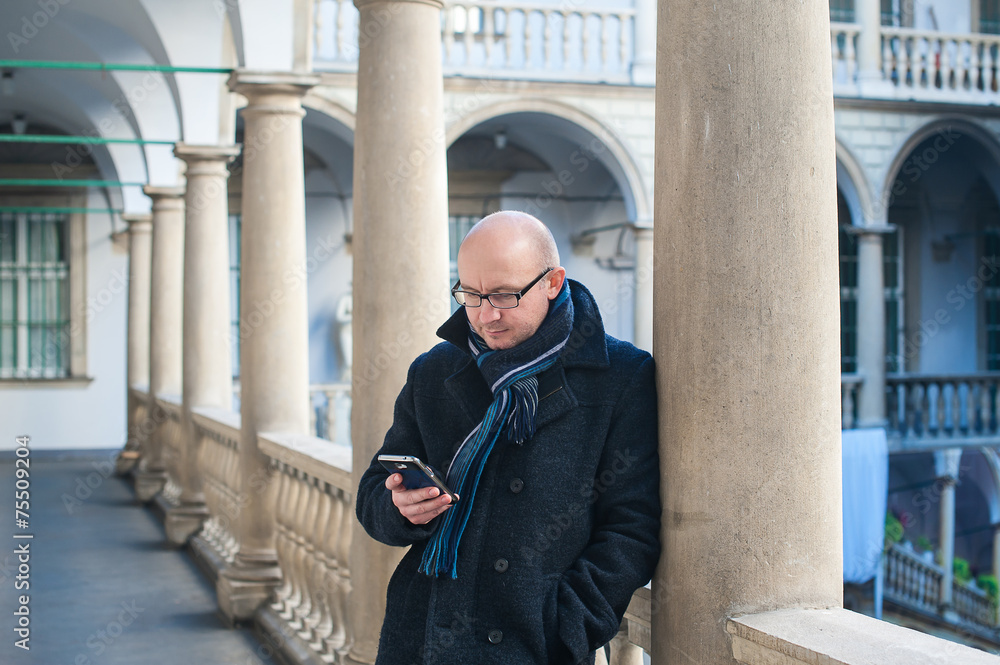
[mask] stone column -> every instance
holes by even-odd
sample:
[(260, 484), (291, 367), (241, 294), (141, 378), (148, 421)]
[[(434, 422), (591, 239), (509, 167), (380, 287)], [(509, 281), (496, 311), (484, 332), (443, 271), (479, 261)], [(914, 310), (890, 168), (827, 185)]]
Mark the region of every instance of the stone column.
[(654, 263), (653, 242), (654, 235), (652, 225), (638, 225), (634, 228), (636, 248), (634, 284), (634, 341), (636, 346), (647, 351), (653, 351), (653, 313), (654, 305), (653, 282), (653, 267)]
[(730, 665), (734, 659), (724, 625), (729, 616), (785, 608), (825, 608), (842, 606), (839, 278), (835, 154), (828, 5), (790, 0), (722, 5), (662, 0), (659, 17), (656, 122), (655, 216), (656, 244), (654, 343), (659, 393), (663, 553), (652, 584), (652, 662)]
[(656, 70), (656, 37), (657, 15), (656, 0), (636, 0), (635, 5), (634, 34), (634, 49), (632, 71), (632, 83), (636, 85), (654, 85)]
[[(353, 464), (355, 485), (370, 463), (392, 421), (393, 403), (404, 383), (409, 362), (436, 343), (435, 330), (449, 315), (448, 290), (447, 187), (443, 115), (443, 90), (440, 49), (440, 2), (355, 0), (360, 12), (360, 25), (381, 25), (361, 47), (359, 58), (358, 103), (354, 162), (353, 313), (354, 335), (352, 413)], [(346, 662), (353, 664), (374, 662), (389, 578), (403, 552), (374, 542), (356, 523), (350, 556), (352, 583), (349, 614), (354, 640)], [(393, 295), (404, 284), (411, 297), (401, 299)], [(384, 278), (389, 265), (393, 279)]]
[(143, 419), (140, 407), (132, 393), (133, 388), (147, 392), (149, 384), (150, 332), (151, 222), (151, 214), (123, 216), (128, 225), (129, 237), (129, 274), (127, 348), (127, 438), (124, 448), (118, 456), (115, 470), (120, 474), (129, 471), (139, 459), (143, 444), (142, 429)]
[(167, 509), (165, 529), (168, 541), (176, 545), (184, 544), (208, 516), (199, 466), (200, 439), (197, 435), (192, 418), (192, 408), (211, 407), (227, 410), (232, 408), (232, 368), (230, 342), (230, 302), (228, 228), (227, 163), (240, 152), (238, 146), (198, 146), (178, 144), (173, 153), (186, 164), (183, 307), (183, 432), (179, 479), (181, 490), (179, 505)]
[(166, 416), (155, 404), (156, 395), (180, 395), (182, 391), (182, 321), (184, 224), (183, 188), (146, 186), (143, 192), (153, 200), (151, 278), (149, 400), (148, 416), (153, 427), (147, 442), (147, 450), (143, 453), (135, 479), (135, 491), (139, 501), (149, 501), (162, 489), (167, 480), (163, 452)]
[(881, 0), (856, 0), (855, 9), (855, 20), (860, 26), (856, 50), (857, 58), (857, 81), (862, 93), (876, 94), (891, 86), (883, 80), (881, 65)]
[(857, 234), (858, 248), (858, 302), (857, 357), (858, 369), (863, 377), (858, 396), (858, 427), (881, 427), (886, 425), (886, 401), (885, 340), (886, 332), (883, 263), (883, 238), (884, 228), (874, 229), (859, 228), (851, 230)]
[(274, 485), (266, 458), (258, 451), (257, 438), (261, 431), (308, 434), (308, 318), (306, 294), (305, 207), (302, 138), (302, 97), (319, 82), (319, 76), (235, 71), (229, 79), (229, 89), (244, 95), (249, 101), (242, 113), (245, 123), (242, 183), (241, 291), (240, 295), (241, 327), (241, 372), (240, 511), (236, 521), (236, 537), (240, 545), (233, 565), (222, 572), (216, 585), (220, 608), (229, 621), (249, 619), (281, 578), (275, 547)]
[(939, 610), (946, 620), (956, 621), (958, 616), (954, 609), (954, 573), (955, 515), (955, 487), (959, 478), (962, 449), (954, 448), (934, 452), (936, 482), (940, 488), (939, 517), (939, 542), (941, 557), (940, 564), (944, 570), (942, 581), (940, 606)]

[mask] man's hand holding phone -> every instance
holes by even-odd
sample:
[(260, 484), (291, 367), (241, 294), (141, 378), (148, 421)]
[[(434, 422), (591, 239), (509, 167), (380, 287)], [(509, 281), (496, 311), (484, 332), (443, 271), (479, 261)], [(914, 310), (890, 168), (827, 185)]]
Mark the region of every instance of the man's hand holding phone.
[(386, 480), (385, 485), (391, 492), (393, 503), (404, 517), (414, 525), (425, 525), (444, 512), (453, 504), (450, 496), (442, 493), (437, 487), (422, 487), (410, 490), (403, 485), (403, 479), (401, 473), (392, 473)]

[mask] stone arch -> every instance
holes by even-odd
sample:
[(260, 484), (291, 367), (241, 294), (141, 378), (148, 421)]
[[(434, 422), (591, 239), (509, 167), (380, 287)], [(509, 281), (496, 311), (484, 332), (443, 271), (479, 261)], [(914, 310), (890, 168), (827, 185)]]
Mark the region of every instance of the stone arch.
[(616, 181), (625, 199), (626, 210), (635, 222), (643, 220), (652, 225), (652, 203), (640, 170), (632, 154), (618, 134), (599, 119), (566, 103), (541, 98), (524, 98), (485, 105), (465, 114), (446, 128), (446, 146), (450, 146), (464, 134), (483, 122), (502, 116), (523, 113), (533, 113), (551, 116), (575, 126), (584, 133), (599, 140), (606, 146), (610, 159), (601, 157), (600, 161)]
[(853, 226), (885, 225), (884, 214), (880, 219), (874, 216), (870, 183), (862, 167), (848, 148), (838, 140), (836, 144), (837, 166), (837, 184), (844, 196), (850, 210)]
[(997, 139), (989, 130), (967, 118), (952, 116), (945, 116), (933, 120), (912, 131), (898, 148), (895, 155), (886, 172), (882, 185), (878, 207), (885, 216), (895, 196), (893, 189), (896, 180), (912, 152), (922, 143), (935, 135), (940, 135), (943, 145), (951, 145), (955, 140), (951, 135), (955, 133), (970, 138), (983, 148), (992, 159), (977, 165), (983, 173), (994, 195), (1000, 200), (1000, 144)]

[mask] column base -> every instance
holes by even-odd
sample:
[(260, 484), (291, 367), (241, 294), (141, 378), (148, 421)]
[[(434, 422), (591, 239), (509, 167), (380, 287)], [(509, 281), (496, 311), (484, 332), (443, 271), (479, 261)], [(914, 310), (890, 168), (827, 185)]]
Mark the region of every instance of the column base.
[(165, 471), (159, 471), (139, 470), (134, 473), (134, 482), (136, 496), (140, 502), (146, 503), (153, 499), (158, 493), (162, 491), (167, 481), (167, 475)]
[(139, 461), (141, 455), (139, 450), (126, 450), (119, 451), (116, 457), (115, 462), (115, 473), (120, 476), (126, 475), (135, 468)]
[(203, 523), (210, 516), (205, 504), (193, 504), (182, 504), (167, 510), (164, 523), (167, 540), (171, 545), (182, 546), (195, 534), (200, 530)]
[(216, 582), (217, 602), (225, 620), (231, 625), (252, 619), (258, 608), (269, 600), (273, 591), (281, 581), (281, 570), (275, 565), (261, 568), (246, 568), (238, 566), (231, 566), (223, 571)]

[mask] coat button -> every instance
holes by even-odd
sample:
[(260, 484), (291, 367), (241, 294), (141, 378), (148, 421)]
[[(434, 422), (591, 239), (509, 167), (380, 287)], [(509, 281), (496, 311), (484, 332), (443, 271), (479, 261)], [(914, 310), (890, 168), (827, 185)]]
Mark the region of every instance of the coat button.
[(494, 644), (498, 644), (502, 641), (503, 637), (503, 632), (497, 629), (489, 630), (488, 639), (490, 643)]
[(508, 562), (505, 558), (500, 558), (495, 561), (494, 565), (494, 569), (499, 573), (503, 573), (507, 571), (509, 566)]
[(510, 487), (511, 492), (515, 493), (519, 493), (523, 488), (524, 484), (522, 480), (518, 478), (514, 478), (510, 483), (509, 487)]

